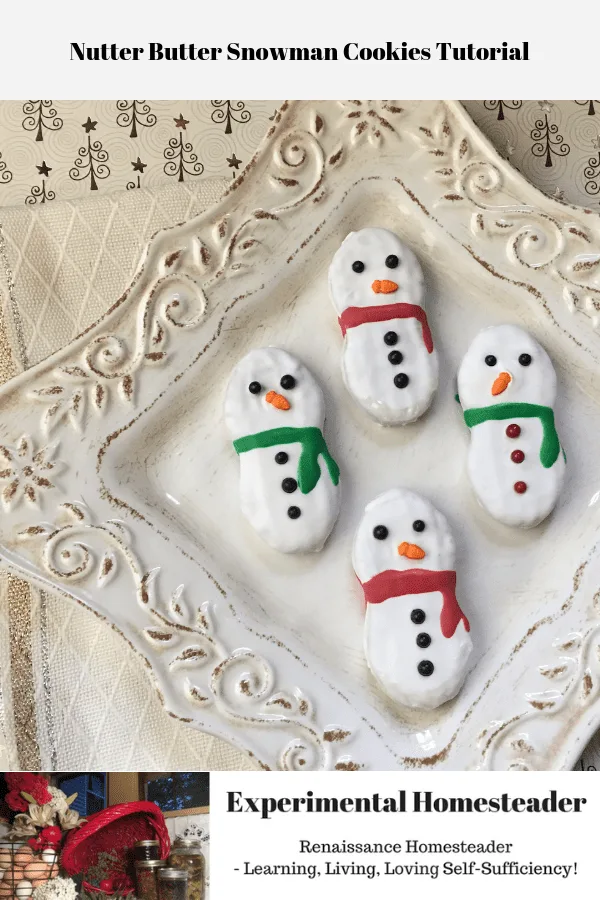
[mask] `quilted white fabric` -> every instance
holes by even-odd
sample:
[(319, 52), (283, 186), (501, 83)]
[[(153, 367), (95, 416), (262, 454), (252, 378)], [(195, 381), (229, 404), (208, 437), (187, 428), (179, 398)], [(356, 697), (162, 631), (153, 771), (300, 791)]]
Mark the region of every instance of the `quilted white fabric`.
[[(83, 608), (61, 596), (33, 591), (32, 632), (37, 724), (42, 770), (119, 770), (252, 769), (254, 764), (234, 748), (175, 720), (165, 712), (140, 661), (110, 627)], [(152, 193), (143, 191), (110, 195), (86, 202), (55, 203), (33, 210), (27, 206), (3, 209), (0, 217), (6, 257), (14, 279), (13, 291), (0, 274), (0, 295), (18, 364), (25, 369), (57, 351), (98, 318), (128, 285), (144, 246), (153, 233), (202, 211), (218, 199), (228, 182), (221, 179), (208, 179), (194, 184), (175, 185)], [(19, 766), (10, 726), (12, 705), (11, 686), (6, 660), (10, 659), (5, 602), (0, 602), (0, 685), (0, 760), (8, 770)]]

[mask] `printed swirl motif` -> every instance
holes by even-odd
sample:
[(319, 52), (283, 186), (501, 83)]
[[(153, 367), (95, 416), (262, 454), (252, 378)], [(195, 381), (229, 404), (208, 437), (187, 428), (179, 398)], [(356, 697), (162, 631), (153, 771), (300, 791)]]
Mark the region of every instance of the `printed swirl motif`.
[[(58, 583), (95, 582), (96, 589), (102, 589), (117, 575), (121, 566), (133, 579), (138, 603), (148, 614), (148, 624), (143, 634), (149, 644), (168, 653), (164, 663), (167, 673), (185, 668), (185, 695), (191, 710), (213, 704), (228, 718), (242, 724), (272, 726), (296, 734), (280, 752), (279, 763), (282, 769), (302, 770), (335, 768), (359, 769), (350, 756), (335, 753), (333, 747), (346, 741), (352, 735), (341, 728), (320, 732), (314, 722), (313, 705), (299, 688), (290, 693), (277, 690), (273, 670), (263, 657), (249, 650), (228, 651), (218, 638), (213, 621), (214, 606), (206, 601), (192, 614), (184, 598), (184, 585), (179, 585), (164, 604), (156, 594), (160, 567), (145, 571), (131, 548), (131, 538), (125, 524), (117, 519), (95, 524), (90, 509), (82, 502), (69, 502), (59, 505), (56, 524), (41, 523), (28, 526), (17, 533), (20, 541), (39, 545), (39, 555), (44, 568)], [(206, 667), (210, 670), (199, 682), (198, 677)]]
[(441, 104), (430, 126), (420, 126), (418, 138), (423, 149), (434, 157), (436, 163), (435, 174), (445, 186), (445, 192), (440, 196), (439, 204), (467, 202), (474, 207), (472, 230), (476, 236), (489, 238), (503, 236), (509, 260), (530, 269), (553, 268), (565, 283), (565, 301), (570, 309), (580, 309), (591, 315), (594, 326), (600, 307), (600, 290), (594, 286), (593, 281), (600, 265), (600, 253), (590, 251), (594, 236), (584, 227), (575, 226), (567, 215), (564, 219), (537, 211), (516, 201), (511, 205), (509, 198), (502, 194), (506, 189), (500, 169), (492, 162), (478, 158), (469, 138), (457, 130), (449, 115), (445, 104)]

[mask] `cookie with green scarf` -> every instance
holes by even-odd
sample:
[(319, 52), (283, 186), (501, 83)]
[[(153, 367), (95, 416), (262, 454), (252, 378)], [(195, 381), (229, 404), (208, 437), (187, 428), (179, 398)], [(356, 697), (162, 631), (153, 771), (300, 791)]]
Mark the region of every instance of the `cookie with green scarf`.
[(325, 406), (323, 394), (315, 378), (299, 360), (282, 349), (268, 347), (251, 351), (237, 364), (230, 378), (225, 400), (225, 419), (240, 465), (240, 495), (242, 512), (258, 534), (274, 549), (288, 553), (318, 551), (323, 547), (337, 519), (340, 500), (340, 471), (328, 448), (323, 433)]
[(479, 502), (497, 520), (507, 525), (527, 528), (537, 525), (549, 515), (557, 503), (564, 477), (566, 458), (557, 433), (554, 410), (556, 398), (556, 374), (551, 360), (544, 348), (527, 332), (515, 325), (501, 325), (485, 329), (476, 336), (464, 357), (458, 373), (458, 390), (466, 424), (472, 433), (467, 461), (469, 476)]

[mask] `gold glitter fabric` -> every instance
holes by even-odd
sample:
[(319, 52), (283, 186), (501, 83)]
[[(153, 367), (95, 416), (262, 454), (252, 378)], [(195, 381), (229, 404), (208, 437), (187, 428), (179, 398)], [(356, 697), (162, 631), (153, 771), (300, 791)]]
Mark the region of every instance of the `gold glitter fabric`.
[(31, 637), (31, 589), (25, 581), (9, 574), (7, 581), (7, 589), (11, 659), (10, 663), (15, 739), (19, 762), (19, 768), (23, 770), (39, 770), (41, 766), (40, 750), (37, 738), (35, 695)]
[[(10, 677), (14, 725), (14, 737), (20, 769), (39, 769), (41, 764), (40, 751), (37, 735), (34, 674), (32, 661), (31, 620), (32, 596), (29, 584), (9, 573), (2, 581), (5, 587), (9, 626), (10, 656)], [(15, 374), (17, 370), (12, 352), (4, 313), (0, 304), (0, 382), (5, 382)], [(15, 304), (14, 284), (4, 250), (4, 241), (0, 226), (0, 262), (5, 270), (4, 274), (11, 304)], [(21, 363), (26, 362), (22, 356)]]

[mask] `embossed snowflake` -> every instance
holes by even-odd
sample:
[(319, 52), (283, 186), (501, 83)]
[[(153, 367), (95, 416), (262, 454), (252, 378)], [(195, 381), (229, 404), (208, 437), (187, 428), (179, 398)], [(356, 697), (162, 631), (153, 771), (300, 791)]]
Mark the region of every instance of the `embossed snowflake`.
[(1, 491), (1, 498), (4, 509), (8, 512), (18, 506), (22, 500), (37, 507), (41, 495), (46, 491), (55, 487), (48, 474), (58, 468), (58, 464), (53, 458), (55, 447), (43, 447), (36, 451), (32, 441), (28, 436), (24, 434), (13, 448), (0, 445), (0, 482), (5, 482)]
[(395, 123), (395, 118), (403, 112), (403, 108), (397, 105), (396, 101), (390, 100), (349, 100), (341, 103), (345, 113), (345, 118), (353, 122), (350, 138), (351, 142), (355, 143), (365, 136), (374, 147), (378, 145), (386, 132), (396, 134)]

